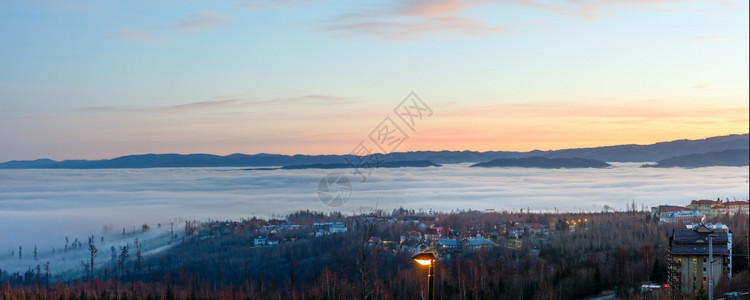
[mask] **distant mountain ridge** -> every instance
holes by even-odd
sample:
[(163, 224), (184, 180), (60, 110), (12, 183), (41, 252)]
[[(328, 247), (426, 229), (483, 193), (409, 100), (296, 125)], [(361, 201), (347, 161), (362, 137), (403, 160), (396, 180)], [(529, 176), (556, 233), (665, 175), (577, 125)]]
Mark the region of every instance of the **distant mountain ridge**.
[(642, 167), (647, 167), (666, 168), (673, 167), (694, 168), (712, 166), (746, 166), (750, 165), (750, 149), (733, 149), (719, 152), (714, 152), (691, 154), (673, 157), (668, 159), (662, 160), (653, 165), (645, 165)]
[[(413, 167), (441, 167), (441, 165), (428, 161), (386, 161), (378, 163), (368, 164), (360, 168), (390, 168)], [(320, 164), (298, 165), (292, 165), (281, 167), (281, 169), (344, 169), (353, 168), (357, 166), (355, 164), (347, 163), (332, 163), (330, 164)]]
[(611, 167), (610, 164), (600, 161), (591, 159), (575, 158), (557, 158), (535, 157), (525, 157), (523, 158), (502, 158), (493, 160), (488, 162), (478, 163), (470, 166), (473, 167), (514, 167), (537, 168), (553, 169), (560, 168), (602, 168)]
[[(645, 145), (624, 145), (544, 151), (536, 150), (527, 152), (499, 151), (478, 152), (474, 151), (434, 151), (394, 152), (389, 155), (377, 154), (379, 161), (430, 161), (436, 164), (484, 162), (501, 158), (541, 157), (552, 158), (580, 158), (591, 159), (607, 162), (655, 162), (683, 155), (749, 148), (750, 140), (746, 134), (706, 138), (698, 140), (681, 140)], [(237, 153), (225, 156), (206, 154), (150, 154), (132, 155), (100, 160), (71, 160), (57, 161), (46, 159), (0, 162), (0, 169), (84, 169), (182, 167), (258, 167), (345, 163), (349, 161), (356, 161), (358, 157), (351, 155), (287, 155), (262, 153), (249, 155)]]

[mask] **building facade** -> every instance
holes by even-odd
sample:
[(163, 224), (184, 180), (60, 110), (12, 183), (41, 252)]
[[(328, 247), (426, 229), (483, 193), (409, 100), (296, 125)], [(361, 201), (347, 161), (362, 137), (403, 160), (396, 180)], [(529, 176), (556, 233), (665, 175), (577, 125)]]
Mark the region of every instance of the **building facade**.
[[(718, 283), (723, 273), (731, 276), (731, 231), (725, 226), (719, 224), (715, 225), (709, 224), (699, 224), (695, 225), (689, 225), (684, 229), (674, 229), (671, 237), (668, 255), (669, 267), (669, 283), (675, 292), (692, 295), (697, 293), (701, 288), (708, 292), (710, 274), (713, 279), (714, 286)], [(709, 244), (712, 244), (713, 264), (709, 255)]]

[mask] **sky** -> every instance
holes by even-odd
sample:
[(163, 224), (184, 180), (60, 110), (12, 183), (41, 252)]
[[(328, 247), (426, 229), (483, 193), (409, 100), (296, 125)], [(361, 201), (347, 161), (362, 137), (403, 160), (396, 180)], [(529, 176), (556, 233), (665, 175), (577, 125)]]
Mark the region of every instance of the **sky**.
[(616, 0), (585, 1), (493, 0), (306, 1), (302, 0), (254, 1), (76, 1), (6, 0), (0, 8), (0, 161), (35, 159), (99, 159), (139, 153), (212, 153), (349, 154), (361, 145), (373, 152), (432, 150), (544, 150), (702, 138), (748, 132), (748, 55), (748, 1)]

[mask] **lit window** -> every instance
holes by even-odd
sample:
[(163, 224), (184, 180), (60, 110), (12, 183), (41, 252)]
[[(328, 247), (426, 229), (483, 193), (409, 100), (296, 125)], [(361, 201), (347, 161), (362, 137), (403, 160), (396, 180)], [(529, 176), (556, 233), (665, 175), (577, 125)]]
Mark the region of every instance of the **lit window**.
[(693, 258), (693, 262), (696, 263), (697, 262), (697, 258)]
[(695, 266), (693, 269), (693, 272), (697, 272), (697, 268)]

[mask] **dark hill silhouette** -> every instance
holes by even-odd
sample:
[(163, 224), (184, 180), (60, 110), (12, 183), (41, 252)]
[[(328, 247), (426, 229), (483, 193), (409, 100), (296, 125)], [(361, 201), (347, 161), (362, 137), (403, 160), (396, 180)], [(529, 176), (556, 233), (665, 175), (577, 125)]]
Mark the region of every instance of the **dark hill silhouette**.
[[(362, 168), (389, 168), (412, 167), (441, 167), (441, 165), (428, 161), (387, 161), (376, 164), (371, 164)], [(285, 166), (280, 169), (340, 169), (353, 168), (354, 166), (348, 163), (333, 163), (331, 164), (321, 164), (299, 165), (295, 165)]]
[(646, 164), (642, 167), (650, 167), (665, 168), (674, 167), (693, 168), (713, 166), (749, 166), (750, 149), (733, 149), (719, 152), (711, 152), (678, 156), (660, 161), (653, 165)]
[(496, 159), (488, 162), (478, 163), (471, 166), (472, 167), (515, 167), (538, 168), (545, 168), (549, 169), (554, 168), (602, 168), (611, 167), (610, 164), (597, 160), (578, 158), (557, 158), (535, 157), (526, 157), (524, 158), (506, 158)]
[[(471, 163), (484, 162), (501, 158), (541, 157), (552, 158), (568, 158), (575, 157), (610, 162), (654, 162), (678, 156), (699, 153), (715, 152), (733, 149), (748, 148), (750, 141), (747, 134), (715, 137), (698, 140), (680, 140), (649, 145), (625, 145), (545, 151), (536, 150), (528, 152), (496, 151), (481, 152), (473, 151), (432, 151), (396, 152), (388, 155), (378, 154), (378, 161), (430, 161), (437, 164), (456, 163)], [(86, 169), (113, 168), (197, 167), (274, 167), (298, 165), (327, 164), (340, 164), (359, 159), (351, 155), (287, 155), (262, 153), (249, 155), (237, 153), (225, 156), (206, 154), (151, 154), (131, 155), (101, 160), (74, 160), (56, 161), (45, 159), (22, 161), (11, 161), (0, 164), (0, 169), (53, 168)]]

